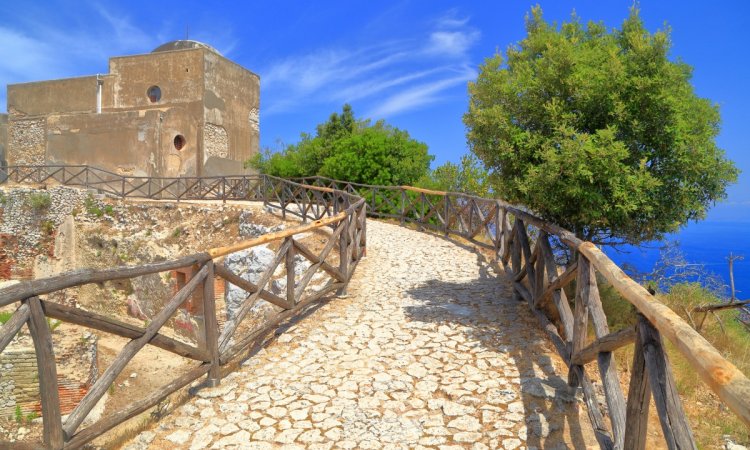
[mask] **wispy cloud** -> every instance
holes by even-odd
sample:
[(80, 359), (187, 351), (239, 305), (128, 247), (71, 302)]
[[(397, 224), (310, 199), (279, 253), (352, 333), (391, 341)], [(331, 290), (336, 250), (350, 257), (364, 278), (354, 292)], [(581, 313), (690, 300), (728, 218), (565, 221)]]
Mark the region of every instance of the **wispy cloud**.
[(479, 39), (480, 33), (477, 31), (470, 30), (468, 31), (439, 31), (433, 32), (430, 36), (430, 44), (427, 50), (428, 53), (437, 54), (442, 54), (450, 56), (458, 56), (463, 57), (474, 43)]
[(410, 38), (390, 41), (362, 48), (339, 46), (318, 49), (306, 55), (293, 55), (270, 63), (261, 73), (265, 115), (273, 115), (291, 111), (301, 104), (310, 105), (360, 101), (369, 107), (372, 118), (376, 119), (425, 106), (439, 101), (444, 97), (443, 93), (475, 77), (477, 72), (468, 68), (470, 50), (480, 37), (480, 33), (469, 25), (469, 18), (458, 18), (453, 10), (445, 15), (429, 22), (430, 26)]
[[(108, 57), (149, 52), (162, 43), (184, 36), (182, 31), (176, 31), (174, 24), (167, 22), (143, 24), (138, 18), (111, 7), (104, 7), (100, 3), (81, 3), (74, 13), (58, 5), (36, 10), (32, 4), (26, 14), (0, 19), (0, 40), (3, 49), (0, 61), (0, 112), (6, 107), (6, 85), (23, 82), (86, 75), (106, 70)], [(233, 50), (236, 44), (229, 29), (212, 36), (211, 42), (225, 55)]]
[(377, 106), (366, 115), (369, 117), (383, 117), (406, 111), (417, 109), (441, 100), (441, 95), (445, 90), (459, 85), (463, 85), (468, 81), (475, 78), (477, 74), (475, 70), (465, 66), (459, 73), (447, 78), (442, 78), (416, 85), (394, 94)]

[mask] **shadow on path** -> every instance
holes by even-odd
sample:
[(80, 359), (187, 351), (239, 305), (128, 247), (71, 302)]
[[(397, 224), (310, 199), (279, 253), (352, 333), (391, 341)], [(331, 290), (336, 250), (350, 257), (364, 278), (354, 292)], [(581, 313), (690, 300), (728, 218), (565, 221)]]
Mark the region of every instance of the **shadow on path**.
[[(591, 442), (590, 424), (581, 415), (582, 406), (559, 373), (566, 367), (558, 357), (550, 357), (552, 352), (537, 323), (524, 302), (514, 302), (511, 298), (510, 284), (505, 275), (496, 276), (493, 269), (486, 266), (484, 256), (478, 254), (478, 263), (480, 267), (480, 279), (464, 282), (451, 282), (431, 280), (406, 292), (419, 304), (405, 307), (405, 313), (410, 320), (438, 324), (451, 324), (460, 325), (470, 347), (480, 345), (483, 351), (495, 352), (510, 364), (498, 370), (499, 380), (508, 389), (520, 394), (523, 410), (519, 411), (515, 408), (506, 409), (505, 416), (511, 419), (519, 412), (527, 429), (526, 446), (533, 448), (555, 449), (566, 448), (566, 444), (576, 448), (586, 448), (586, 441)], [(507, 425), (507, 420), (502, 417), (494, 426)], [(516, 395), (508, 393), (509, 398)]]

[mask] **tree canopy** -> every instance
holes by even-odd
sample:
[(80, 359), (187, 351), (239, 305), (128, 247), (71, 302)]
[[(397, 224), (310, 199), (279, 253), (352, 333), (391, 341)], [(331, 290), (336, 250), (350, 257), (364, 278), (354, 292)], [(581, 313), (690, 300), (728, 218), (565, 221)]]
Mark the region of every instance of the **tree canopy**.
[(485, 60), (476, 81), (469, 84), (470, 104), (464, 119), (470, 148), (493, 173), (494, 187), (499, 196), (509, 201), (523, 203), (547, 219), (570, 229), (583, 238), (602, 243), (626, 242), (636, 244), (660, 238), (690, 220), (702, 219), (713, 202), (726, 196), (726, 186), (737, 179), (738, 171), (715, 142), (721, 120), (717, 105), (696, 95), (691, 84), (692, 67), (680, 61), (670, 60), (670, 30), (648, 33), (635, 7), (619, 29), (609, 30), (601, 23), (590, 22), (584, 26), (576, 15), (560, 26), (546, 22), (538, 5), (526, 18), (527, 38), (507, 49), (505, 58), (499, 53)]
[(319, 175), (358, 183), (388, 185), (413, 184), (428, 173), (433, 156), (428, 154), (427, 145), (411, 138), (407, 132), (391, 126), (382, 121), (371, 124), (369, 120), (360, 120), (356, 119), (350, 106), (345, 104), (341, 114), (333, 113), (328, 121), (317, 126), (315, 136), (303, 132), (299, 143), (287, 146), (283, 151), (274, 153), (268, 151), (257, 155), (249, 161), (250, 165), (269, 175), (284, 177), (297, 177)]
[(453, 192), (460, 192), (467, 193), (483, 197), (488, 197), (492, 195), (488, 171), (484, 167), (475, 155), (471, 154), (466, 154), (461, 157), (459, 164), (448, 162), (434, 169), (417, 184), (422, 187), (429, 189)]

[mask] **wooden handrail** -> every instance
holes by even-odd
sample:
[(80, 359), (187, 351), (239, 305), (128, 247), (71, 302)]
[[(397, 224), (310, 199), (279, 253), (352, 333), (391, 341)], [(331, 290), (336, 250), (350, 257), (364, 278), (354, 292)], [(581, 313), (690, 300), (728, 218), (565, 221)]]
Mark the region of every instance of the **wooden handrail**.
[[(40, 388), (44, 412), (44, 446), (55, 450), (77, 448), (131, 417), (151, 407), (179, 388), (205, 374), (209, 385), (218, 385), (221, 375), (219, 368), (253, 342), (266, 330), (297, 313), (308, 304), (345, 287), (364, 252), (366, 199), (348, 192), (326, 187), (313, 186), (267, 176), (235, 177), (153, 179), (145, 177), (125, 177), (83, 166), (74, 167), (75, 176), (67, 176), (71, 168), (64, 166), (51, 167), (28, 166), (0, 168), (0, 172), (13, 180), (54, 180), (73, 185), (103, 184), (107, 192), (118, 197), (135, 197), (158, 198), (162, 193), (174, 200), (192, 198), (196, 189), (204, 199), (243, 200), (250, 194), (252, 199), (260, 199), (268, 206), (280, 208), (283, 216), (288, 212), (312, 222), (223, 247), (169, 261), (97, 270), (91, 269), (78, 270), (47, 278), (28, 281), (0, 290), (0, 306), (23, 301), (15, 313), (0, 330), (0, 346), (4, 347), (14, 338), (24, 324), (28, 324), (36, 347), (40, 368)], [(41, 300), (37, 296), (87, 284), (132, 278), (186, 267), (201, 267), (144, 329), (78, 308)], [(54, 359), (44, 318), (54, 318), (132, 339), (94, 384), (64, 423), (60, 421)], [(202, 363), (143, 398), (82, 430), (77, 430), (83, 419), (124, 366), (147, 343)], [(274, 264), (265, 270), (257, 286), (213, 263), (228, 254), (275, 241), (284, 241), (274, 258)], [(205, 341), (196, 347), (165, 336), (158, 331), (188, 297), (202, 293), (204, 318), (200, 333)], [(214, 274), (252, 294), (241, 304), (236, 317), (225, 324), (223, 332), (219, 329), (214, 302)], [(282, 314), (246, 334), (246, 329), (237, 327), (256, 299), (263, 299), (287, 309)], [(334, 224), (323, 252), (314, 252), (296, 241), (295, 236)], [(279, 263), (285, 265), (288, 288), (284, 299), (266, 290)], [(330, 277), (327, 283), (310, 293), (304, 290), (319, 268)], [(296, 250), (312, 264), (298, 282), (295, 278)], [(335, 268), (324, 260), (335, 245), (339, 246), (340, 268)], [(156, 189), (150, 189), (153, 182), (160, 182)]]
[[(616, 290), (653, 324), (656, 330), (670, 340), (706, 383), (746, 425), (750, 426), (750, 379), (724, 357), (694, 329), (668, 307), (658, 301), (641, 286), (631, 279), (608, 257), (592, 243), (583, 241), (573, 233), (549, 222), (524, 209), (499, 200), (484, 199), (466, 194), (433, 190), (409, 186), (386, 187), (344, 182), (321, 177), (313, 177), (335, 186), (348, 185), (356, 189), (399, 189), (403, 192), (414, 192), (429, 195), (438, 195), (448, 198), (493, 202), (506, 214), (510, 214), (523, 222), (558, 238), (572, 249), (584, 255), (599, 273), (603, 275)], [(503, 262), (514, 253), (503, 239), (507, 232), (505, 223), (494, 222), (495, 227), (494, 246), (472, 240), (469, 232), (454, 227), (457, 221), (461, 226), (460, 214), (467, 214), (470, 221), (473, 214), (472, 208), (467, 208), (454, 218), (440, 217), (441, 211), (425, 213), (437, 221), (445, 232), (459, 235), (486, 248), (503, 249)], [(529, 288), (518, 281), (534, 268), (519, 257), (513, 265), (516, 276), (514, 286), (521, 297), (545, 302), (559, 287), (561, 281), (570, 281), (575, 271), (571, 266), (564, 275), (553, 274), (557, 278), (536, 298), (533, 292), (536, 281), (544, 281), (529, 278)], [(414, 220), (410, 215), (411, 210), (401, 209), (401, 221), (414, 222), (424, 227), (421, 219)], [(586, 355), (575, 355), (577, 363), (590, 360), (591, 349), (587, 349)], [(522, 243), (517, 250), (527, 252), (529, 248)], [(375, 216), (381, 215), (380, 211), (368, 211)], [(567, 328), (573, 324), (563, 324)], [(629, 339), (631, 333), (625, 333)], [(532, 254), (526, 253), (527, 259)], [(608, 346), (601, 346), (605, 351)]]
[[(569, 367), (569, 381), (581, 385), (598, 441), (605, 448), (644, 441), (646, 423), (635, 419), (639, 408), (648, 403), (650, 385), (667, 441), (691, 447), (693, 439), (677, 396), (668, 360), (660, 342), (662, 334), (672, 343), (704, 381), (745, 424), (750, 426), (750, 380), (679, 316), (630, 278), (596, 246), (518, 206), (496, 199), (486, 199), (462, 193), (447, 192), (407, 186), (379, 186), (345, 182), (319, 177), (304, 178), (297, 182), (264, 175), (192, 179), (193, 183), (173, 178), (122, 177), (116, 174), (83, 166), (67, 167), (78, 171), (66, 179), (66, 166), (20, 166), (3, 168), (1, 173), (20, 181), (58, 179), (80, 185), (85, 174), (85, 185), (90, 185), (89, 175), (106, 184), (106, 191), (122, 197), (138, 193), (144, 184), (133, 190), (141, 180), (147, 179), (151, 198), (151, 182), (177, 186), (175, 191), (164, 191), (176, 199), (190, 198), (196, 186), (200, 197), (225, 200), (244, 199), (248, 196), (246, 181), (255, 180), (251, 195), (280, 210), (284, 217), (288, 212), (314, 222), (191, 256), (193, 264), (204, 264), (231, 253), (278, 240), (284, 240), (283, 251), (276, 254), (275, 261), (292, 268), (296, 251), (332, 276), (332, 283), (323, 292), (336, 291), (343, 293), (352, 272), (363, 252), (365, 231), (364, 212), (376, 216), (398, 218), (441, 233), (457, 235), (481, 247), (495, 251), (499, 261), (512, 268), (514, 296), (525, 299)], [(188, 262), (185, 258), (148, 267), (122, 268), (66, 274), (74, 278), (38, 280), (0, 290), (0, 306), (38, 295), (82, 284), (136, 276)], [(596, 271), (643, 316), (635, 332), (628, 330), (610, 333), (599, 298)], [(293, 236), (337, 223), (330, 240), (338, 240), (340, 264), (337, 270), (323, 260), (334, 244), (330, 241), (323, 253), (316, 255), (294, 242)], [(645, 376), (649, 383), (632, 380), (626, 409), (610, 352), (634, 340), (636, 345), (632, 376)], [(302, 299), (304, 285), (288, 290), (286, 301), (263, 290), (271, 275), (268, 270), (250, 298), (271, 298), (288, 309), (277, 317), (288, 317), (317, 295)], [(592, 384), (583, 365), (594, 361), (598, 363), (612, 422), (611, 435), (605, 424)], [(579, 256), (560, 275), (548, 239), (552, 235)], [(224, 363), (260, 334), (259, 330), (242, 338), (228, 349), (228, 334), (223, 334), (220, 361)], [(578, 275), (575, 316), (571, 311), (562, 287)], [(20, 308), (13, 326), (0, 329), (3, 343), (20, 319), (29, 319)], [(542, 310), (551, 298), (560, 316), (549, 319)], [(586, 346), (589, 315), (596, 332), (597, 341)], [(204, 354), (182, 346), (178, 351), (207, 359)], [(401, 208), (391, 197), (395, 191), (401, 195)], [(175, 344), (163, 339), (159, 343), (176, 351)], [(122, 328), (121, 332), (135, 338), (136, 330)], [(442, 202), (428, 200), (427, 195), (444, 197)], [(236, 282), (249, 288), (256, 287), (229, 276)], [(421, 194), (414, 202), (406, 192)], [(370, 210), (366, 211), (365, 197), (370, 199)], [(307, 281), (313, 272), (308, 271), (303, 278)], [(314, 186), (320, 180), (329, 186)], [(219, 359), (214, 348), (212, 361)], [(246, 312), (250, 305), (244, 304), (241, 311)], [(123, 187), (111, 187), (120, 181)], [(215, 379), (218, 372), (211, 366)], [(131, 189), (126, 191), (126, 178)], [(287, 275), (287, 282), (295, 280)]]
[(597, 269), (621, 295), (638, 309), (653, 325), (656, 329), (670, 340), (712, 390), (750, 427), (750, 381), (737, 367), (727, 360), (699, 333), (668, 307), (654, 298), (647, 290), (629, 277), (599, 249), (594, 244), (585, 242), (577, 250), (587, 257)]

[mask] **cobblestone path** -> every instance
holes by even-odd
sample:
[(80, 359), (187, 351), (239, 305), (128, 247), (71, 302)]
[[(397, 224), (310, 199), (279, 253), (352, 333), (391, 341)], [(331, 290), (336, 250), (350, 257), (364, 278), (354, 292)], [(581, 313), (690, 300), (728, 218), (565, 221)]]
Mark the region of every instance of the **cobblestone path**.
[(127, 450), (227, 448), (248, 449), (329, 449), (424, 448), (447, 449), (586, 448), (595, 444), (581, 399), (567, 392), (562, 362), (554, 353), (525, 304), (512, 301), (509, 282), (493, 272), (482, 256), (441, 237), (375, 221), (368, 221), (368, 257), (358, 266), (346, 298), (335, 299), (289, 327), (272, 344), (244, 363), (241, 369), (226, 377), (218, 388), (200, 389), (195, 397), (124, 446)]

